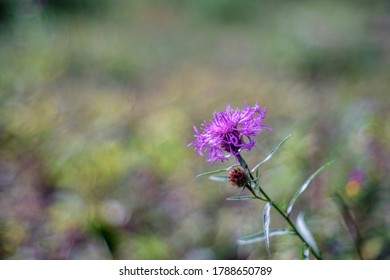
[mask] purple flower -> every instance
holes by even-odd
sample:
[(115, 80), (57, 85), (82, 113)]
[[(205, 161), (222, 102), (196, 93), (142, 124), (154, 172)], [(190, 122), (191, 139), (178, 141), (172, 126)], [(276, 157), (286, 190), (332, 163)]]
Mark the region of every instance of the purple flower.
[(219, 160), (224, 161), (231, 155), (238, 156), (244, 148), (248, 151), (252, 149), (256, 142), (253, 138), (254, 136), (258, 136), (262, 130), (271, 128), (262, 124), (262, 122), (266, 115), (266, 107), (260, 108), (257, 103), (254, 107), (249, 107), (246, 103), (242, 111), (238, 109), (232, 110), (229, 104), (224, 112), (218, 112), (214, 113), (214, 118), (208, 123), (203, 123), (201, 127), (202, 131), (201, 133), (194, 125), (195, 136), (196, 140), (188, 145), (193, 145), (200, 155), (203, 156), (203, 151), (208, 154), (208, 161), (214, 163)]
[(353, 181), (358, 183), (361, 184), (364, 182), (366, 175), (366, 174), (363, 169), (359, 168), (356, 168), (352, 170), (349, 177), (349, 181)]
[(350, 174), (349, 179), (347, 183), (346, 188), (345, 190), (347, 195), (350, 197), (354, 197), (358, 195), (360, 193), (364, 183), (366, 179), (366, 174), (364, 170), (359, 168), (355, 168), (357, 169), (352, 170)]

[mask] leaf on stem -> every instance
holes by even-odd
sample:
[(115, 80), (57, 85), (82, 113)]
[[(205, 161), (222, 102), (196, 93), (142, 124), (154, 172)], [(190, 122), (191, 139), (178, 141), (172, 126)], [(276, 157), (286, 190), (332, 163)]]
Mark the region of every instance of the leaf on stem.
[(252, 196), (232, 196), (234, 197), (229, 197), (225, 199), (228, 200), (235, 201), (240, 200), (247, 200), (256, 199), (256, 197)]
[(272, 158), (272, 157), (281, 146), (292, 136), (290, 135), (288, 136), (276, 146), (275, 146), (267, 157), (256, 165), (251, 171), (252, 172), (253, 172), (259, 168), (262, 164), (266, 162), (270, 159)]
[(293, 206), (300, 196), (307, 188), (312, 180), (322, 171), (334, 162), (335, 161), (331, 161), (327, 163), (326, 163), (323, 165), (312, 174), (297, 191), (294, 195), (290, 201), (290, 203), (288, 204), (286, 212), (288, 216), (291, 213)]
[(229, 181), (229, 177), (228, 176), (212, 175), (210, 177), (209, 175), (209, 179), (213, 181), (222, 182), (227, 182)]
[(305, 242), (302, 247), (301, 255), (301, 259), (304, 260), (309, 260), (310, 251), (309, 248)]
[(319, 250), (317, 245), (312, 234), (311, 233), (304, 220), (304, 214), (301, 212), (298, 216), (296, 221), (296, 225), (297, 229), (301, 235), (305, 240), (307, 244), (305, 245), (311, 248), (315, 253), (319, 255)]
[[(237, 240), (237, 244), (242, 245), (252, 244), (255, 243), (263, 241), (265, 239), (265, 235), (264, 232), (260, 232), (245, 237), (241, 239)], [(294, 231), (293, 231), (289, 229), (272, 229), (274, 230), (270, 230), (268, 236), (271, 237), (279, 235), (287, 235), (285, 234), (293, 235), (295, 234)]]
[(235, 164), (231, 166), (230, 166), (227, 168), (213, 171), (202, 173), (196, 176), (197, 177), (199, 177), (209, 175), (217, 174), (223, 172), (229, 171), (233, 168), (239, 166), (239, 164)]
[(269, 256), (271, 257), (270, 242), (269, 237), (270, 239), (270, 232), (269, 228), (270, 224), (270, 213), (272, 202), (267, 202), (264, 207), (263, 212), (263, 224), (264, 238), (267, 251)]

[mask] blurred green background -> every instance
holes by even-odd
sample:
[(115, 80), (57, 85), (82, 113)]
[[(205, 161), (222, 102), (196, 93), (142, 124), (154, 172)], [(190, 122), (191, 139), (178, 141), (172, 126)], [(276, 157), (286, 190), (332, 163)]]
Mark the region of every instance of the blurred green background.
[[(265, 156), (272, 148), (290, 133), (291, 138), (272, 160), (262, 167), (261, 176), (264, 188), (278, 201), (287, 203), (295, 191), (313, 171), (327, 161), (337, 159), (332, 167), (321, 174), (299, 200), (293, 213), (294, 217), (302, 210), (325, 259), (390, 259), (390, 125), (390, 1), (331, 1), (141, 0), (0, 0), (0, 259), (260, 259), (268, 257), (263, 243), (241, 246), (236, 243), (237, 238), (262, 230), (261, 221), (262, 205), (256, 201), (233, 202), (224, 199), (239, 192), (227, 183), (213, 182), (195, 176), (200, 173), (229, 166), (233, 162), (210, 164), (187, 145), (193, 138), (193, 126), (209, 120), (214, 111), (223, 111), (229, 102), (234, 108), (257, 102), (269, 110), (265, 123), (274, 129), (259, 136), (256, 148), (243, 156), (252, 167)], [(302, 247), (294, 235), (271, 239), (272, 259), (298, 259)], [(277, 213), (271, 212), (271, 228), (284, 226)]]

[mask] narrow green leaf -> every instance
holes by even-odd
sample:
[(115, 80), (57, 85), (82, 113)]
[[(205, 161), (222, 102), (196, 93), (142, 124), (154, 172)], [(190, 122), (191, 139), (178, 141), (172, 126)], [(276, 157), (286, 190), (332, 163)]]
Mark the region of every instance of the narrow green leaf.
[(227, 176), (211, 175), (213, 176), (209, 176), (209, 179), (213, 181), (223, 182), (227, 182), (229, 181), (229, 177)]
[[(237, 240), (237, 244), (240, 245), (244, 245), (251, 244), (263, 241), (265, 238), (264, 232), (260, 232), (245, 237), (241, 239)], [(285, 235), (290, 234), (288, 235), (293, 235), (295, 234), (294, 231), (293, 231), (289, 229), (274, 229), (269, 231), (269, 238), (279, 235)]]
[(307, 188), (312, 180), (322, 171), (333, 163), (335, 161), (331, 161), (327, 163), (326, 163), (323, 165), (312, 174), (297, 191), (294, 195), (290, 201), (290, 202), (287, 207), (287, 211), (286, 212), (288, 216), (291, 213), (293, 206), (300, 196)]
[(270, 159), (272, 158), (272, 157), (281, 146), (292, 136), (290, 135), (288, 136), (276, 146), (275, 146), (267, 157), (256, 165), (251, 171), (252, 172), (253, 172), (259, 168), (262, 164), (266, 162)]
[(308, 245), (304, 243), (302, 247), (301, 255), (301, 259), (304, 260), (309, 260), (310, 251), (308, 246), (306, 246)]
[(263, 224), (264, 238), (267, 251), (269, 256), (271, 257), (270, 242), (269, 237), (270, 239), (270, 232), (269, 228), (270, 224), (270, 212), (272, 203), (270, 202), (269, 202), (265, 204), (263, 211)]
[(226, 200), (232, 201), (243, 200), (247, 200), (256, 199), (256, 197), (252, 196), (234, 196), (232, 197), (226, 198)]
[(302, 237), (306, 240), (307, 244), (308, 247), (312, 248), (315, 253), (316, 251), (316, 254), (319, 254), (319, 250), (314, 238), (306, 224), (304, 220), (304, 214), (302, 213), (300, 213), (297, 218), (296, 223), (297, 230), (298, 230)]
[(239, 166), (239, 164), (235, 164), (231, 166), (230, 166), (227, 168), (213, 171), (202, 173), (196, 176), (196, 177), (200, 177), (203, 176), (216, 174), (228, 171), (234, 168), (235, 167)]

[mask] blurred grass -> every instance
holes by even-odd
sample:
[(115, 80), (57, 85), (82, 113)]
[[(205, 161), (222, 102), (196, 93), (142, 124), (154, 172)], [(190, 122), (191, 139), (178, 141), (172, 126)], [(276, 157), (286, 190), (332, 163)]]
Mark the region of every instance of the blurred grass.
[[(254, 153), (244, 155), (252, 167), (288, 134), (294, 135), (261, 172), (264, 187), (276, 198), (286, 203), (307, 176), (327, 160), (336, 159), (335, 165), (317, 178), (312, 186), (299, 201), (293, 215), (301, 209), (305, 210), (308, 222), (325, 257), (331, 259), (354, 259), (358, 257), (347, 223), (332, 195), (337, 192), (344, 198), (363, 238), (358, 245), (366, 259), (388, 259), (390, 255), (390, 237), (388, 232), (390, 148), (389, 111), (389, 6), (387, 1), (366, 2), (362, 1), (254, 1), (240, 2), (232, 0), (202, 1), (100, 1), (79, 0), (13, 1), (1, 0), (0, 8), (0, 258), (7, 259), (237, 259), (267, 258), (263, 244), (236, 246), (235, 239), (260, 230), (261, 205), (255, 202), (231, 202), (223, 199), (238, 192), (228, 185), (195, 178), (196, 174), (226, 166), (222, 164), (211, 165), (186, 146), (192, 139), (192, 127), (210, 119), (214, 111), (224, 110), (227, 102), (236, 107), (257, 102), (268, 109), (266, 123), (274, 129), (261, 135)], [(276, 238), (270, 243), (276, 259), (294, 259), (299, 257), (299, 244), (294, 237)], [(357, 168), (365, 170), (366, 178), (352, 194), (346, 190), (350, 173)], [(284, 226), (276, 215), (272, 215), (271, 226)]]

